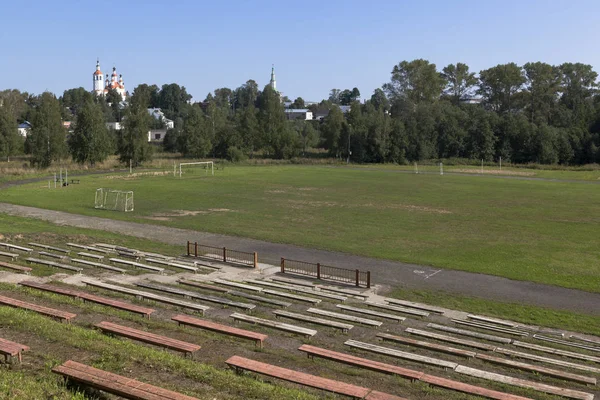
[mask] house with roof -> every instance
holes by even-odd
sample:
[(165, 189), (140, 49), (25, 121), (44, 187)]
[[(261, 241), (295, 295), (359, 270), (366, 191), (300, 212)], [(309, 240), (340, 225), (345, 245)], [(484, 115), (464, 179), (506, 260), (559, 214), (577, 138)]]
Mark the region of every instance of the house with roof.
[(285, 109), (284, 111), (287, 120), (312, 120), (313, 118), (313, 112), (308, 109)]
[(174, 127), (174, 121), (171, 120), (165, 117), (164, 114), (160, 108), (148, 108), (147, 110), (150, 115), (156, 119), (159, 120), (163, 121), (164, 124), (167, 129), (173, 129)]
[(24, 121), (24, 122), (18, 125), (18, 132), (21, 136), (26, 138), (28, 135), (32, 127), (31, 123), (27, 122), (29, 121)]

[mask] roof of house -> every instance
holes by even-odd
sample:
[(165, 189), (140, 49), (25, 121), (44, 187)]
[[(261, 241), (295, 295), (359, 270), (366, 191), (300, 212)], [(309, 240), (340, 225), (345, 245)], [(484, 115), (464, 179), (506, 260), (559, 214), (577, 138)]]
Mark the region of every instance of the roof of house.
[(312, 112), (308, 109), (285, 109), (284, 112), (289, 113), (303, 113)]
[(17, 128), (25, 129), (30, 128), (32, 127), (31, 123), (27, 122), (29, 121), (25, 121), (17, 126), (19, 127)]

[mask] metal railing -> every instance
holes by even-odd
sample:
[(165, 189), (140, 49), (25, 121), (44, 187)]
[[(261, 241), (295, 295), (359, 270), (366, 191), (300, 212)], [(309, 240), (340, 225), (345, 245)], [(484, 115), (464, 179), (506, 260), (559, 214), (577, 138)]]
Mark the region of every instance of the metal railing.
[(218, 247), (199, 244), (198, 242), (193, 242), (187, 241), (187, 255), (190, 256), (207, 258), (212, 260), (219, 261), (226, 263), (240, 264), (250, 266), (257, 269), (258, 263), (258, 254), (255, 252), (245, 252), (224, 247)]
[(312, 263), (301, 261), (281, 258), (281, 273), (291, 273), (314, 277), (318, 279), (329, 280), (346, 283), (351, 283), (358, 287), (363, 286), (370, 288), (371, 284), (370, 271), (365, 271), (342, 268), (324, 265), (317, 263)]

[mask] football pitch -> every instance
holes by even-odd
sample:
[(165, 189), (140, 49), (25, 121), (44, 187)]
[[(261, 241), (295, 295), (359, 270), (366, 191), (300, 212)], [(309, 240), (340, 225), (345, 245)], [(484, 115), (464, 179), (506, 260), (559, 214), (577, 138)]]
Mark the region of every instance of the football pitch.
[[(200, 170), (186, 172), (181, 179), (167, 173), (114, 174), (83, 176), (80, 184), (55, 189), (43, 181), (0, 190), (0, 201), (81, 214), (240, 236), (425, 265), (482, 273), (591, 291), (600, 293), (600, 251), (597, 245), (597, 225), (600, 220), (600, 185), (581, 182), (538, 181), (496, 177), (405, 173), (397, 170), (306, 166), (233, 166), (215, 172), (214, 178)], [(94, 209), (94, 197), (97, 187), (134, 191), (135, 212), (126, 213)]]

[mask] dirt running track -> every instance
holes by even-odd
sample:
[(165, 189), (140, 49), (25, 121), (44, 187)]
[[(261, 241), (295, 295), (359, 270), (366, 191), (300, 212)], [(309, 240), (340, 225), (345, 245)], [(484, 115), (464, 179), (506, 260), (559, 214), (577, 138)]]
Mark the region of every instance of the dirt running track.
[(344, 253), (304, 248), (296, 246), (175, 228), (92, 217), (30, 207), (0, 203), (0, 212), (12, 215), (39, 219), (62, 225), (84, 228), (90, 228), (128, 235), (181, 246), (183, 251), (187, 240), (200, 242), (204, 244), (229, 247), (245, 251), (258, 251), (260, 262), (278, 265), (281, 257), (325, 264), (334, 266), (372, 270), (373, 283), (387, 286), (399, 286), (416, 289), (439, 290), (494, 300), (517, 302), (539, 306), (566, 310), (600, 316), (600, 294), (523, 281), (516, 281), (489, 275), (449, 270), (357, 256)]

